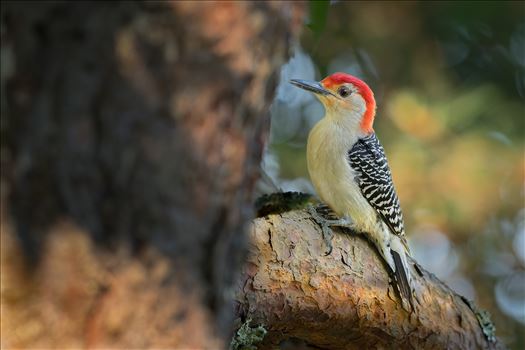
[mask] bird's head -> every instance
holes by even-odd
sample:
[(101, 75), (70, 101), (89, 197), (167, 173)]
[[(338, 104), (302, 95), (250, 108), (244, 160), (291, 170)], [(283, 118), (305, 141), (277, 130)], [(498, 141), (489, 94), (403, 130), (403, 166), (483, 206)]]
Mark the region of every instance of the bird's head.
[(351, 75), (344, 73), (335, 73), (318, 82), (313, 82), (295, 79), (290, 81), (293, 85), (314, 93), (324, 106), (326, 111), (326, 117), (333, 118), (336, 123), (354, 128), (358, 128), (362, 133), (367, 134), (373, 132), (373, 123), (375, 115), (376, 105), (373, 93), (366, 83), (359, 79)]

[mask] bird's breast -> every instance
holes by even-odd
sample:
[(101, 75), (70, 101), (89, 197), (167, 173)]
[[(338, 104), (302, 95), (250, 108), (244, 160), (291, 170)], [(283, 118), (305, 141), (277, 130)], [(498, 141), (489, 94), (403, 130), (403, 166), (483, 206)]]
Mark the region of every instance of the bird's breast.
[[(361, 221), (362, 216), (367, 216), (366, 220), (370, 220), (371, 225), (375, 220), (375, 213), (361, 193), (355, 173), (350, 166), (348, 159), (348, 152), (357, 139), (356, 135), (344, 133), (335, 126), (327, 123), (322, 119), (310, 132), (307, 145), (307, 164), (310, 177), (320, 199), (327, 204), (340, 216), (350, 216), (355, 221)], [(369, 226), (364, 221), (361, 226)]]

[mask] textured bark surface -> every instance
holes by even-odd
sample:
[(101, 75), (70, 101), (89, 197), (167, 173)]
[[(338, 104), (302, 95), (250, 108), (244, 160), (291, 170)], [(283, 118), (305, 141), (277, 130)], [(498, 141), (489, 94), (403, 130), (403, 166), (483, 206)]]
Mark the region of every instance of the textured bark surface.
[(230, 329), (232, 285), (245, 252), (245, 227), (252, 215), (252, 195), (268, 125), (267, 108), (273, 96), (277, 74), (302, 23), (302, 3), (200, 2), (10, 2), (2, 1), (2, 42), (2, 185), (1, 208), (2, 265), (2, 348), (73, 348), (84, 347), (149, 348), (221, 348)]
[(268, 332), (258, 349), (270, 349), (280, 344), (303, 344), (298, 348), (333, 349), (497, 349), (504, 348), (499, 341), (488, 342), (474, 312), (462, 299), (434, 276), (423, 270), (411, 270), (415, 278), (417, 299), (415, 303), (416, 311), (410, 314), (401, 308), (398, 296), (389, 282), (389, 277), (381, 260), (373, 247), (361, 235), (336, 233), (333, 240), (334, 251), (326, 257), (320, 228), (306, 211), (293, 211), (256, 219), (253, 226), (248, 261), (237, 291), (238, 314), (243, 320), (251, 319), (251, 325), (262, 325)]

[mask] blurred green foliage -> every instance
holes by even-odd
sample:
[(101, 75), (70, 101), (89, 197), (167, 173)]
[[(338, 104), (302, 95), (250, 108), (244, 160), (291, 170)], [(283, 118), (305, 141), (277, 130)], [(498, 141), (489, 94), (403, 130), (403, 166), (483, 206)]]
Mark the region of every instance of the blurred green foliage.
[(329, 9), (330, 5), (330, 1), (322, 0), (311, 0), (308, 2), (309, 6), (309, 16), (307, 26), (318, 38), (323, 34), (326, 24)]
[[(513, 349), (525, 349), (525, 190), (525, 2), (330, 2), (311, 1), (309, 21), (296, 55), (283, 70), (283, 80), (290, 78), (319, 79), (336, 71), (343, 71), (361, 77), (374, 90), (378, 106), (375, 129), (386, 150), (405, 216), (408, 234), (425, 265), (457, 290), (491, 312), (499, 336)], [(308, 179), (305, 155), (306, 136), (312, 125), (324, 112), (307, 97), (286, 95), (293, 87), (283, 81), (273, 107), (272, 136), (269, 152), (278, 164), (275, 174), (285, 190), (308, 190), (302, 179)], [(442, 236), (446, 238), (446, 244), (437, 244)], [(446, 249), (445, 253), (432, 251)]]

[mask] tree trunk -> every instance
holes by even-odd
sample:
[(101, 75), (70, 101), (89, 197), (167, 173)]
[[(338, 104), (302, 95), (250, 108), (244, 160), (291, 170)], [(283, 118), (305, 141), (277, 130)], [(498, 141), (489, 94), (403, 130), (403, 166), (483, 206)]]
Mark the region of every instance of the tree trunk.
[(2, 2), (2, 156), (1, 191), (2, 285), (2, 348), (96, 347), (135, 348), (223, 348), (231, 325), (232, 285), (245, 252), (245, 227), (252, 215), (251, 196), (268, 127), (267, 108), (273, 96), (278, 70), (301, 26), (304, 9), (300, 3), (188, 2)]
[(386, 266), (374, 248), (363, 236), (349, 232), (336, 232), (333, 241), (333, 252), (327, 256), (321, 229), (306, 210), (298, 210), (277, 214), (272, 214), (255, 220), (252, 228), (248, 259), (237, 289), (237, 315), (245, 326), (239, 332), (238, 338), (250, 338), (250, 332), (256, 330), (266, 335), (255, 345), (260, 349), (273, 349), (280, 344), (281, 348), (294, 349), (504, 349), (503, 345), (493, 336), (494, 329), (487, 316), (470, 302), (456, 294), (434, 276), (417, 266), (412, 271), (416, 288), (415, 309), (411, 314), (403, 309), (398, 295), (389, 282)]

